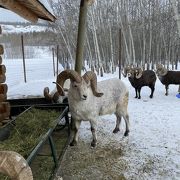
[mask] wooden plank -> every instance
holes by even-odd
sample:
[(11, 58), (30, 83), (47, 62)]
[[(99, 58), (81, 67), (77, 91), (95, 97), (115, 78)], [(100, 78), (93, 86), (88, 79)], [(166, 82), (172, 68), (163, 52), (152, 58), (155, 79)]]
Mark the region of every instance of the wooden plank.
[(0, 55), (0, 64), (2, 64), (2, 57)]
[(6, 77), (5, 74), (1, 74), (0, 77), (0, 83), (4, 83), (6, 81)]
[(9, 117), (10, 115), (10, 104), (7, 102), (3, 102), (1, 103), (0, 104), (0, 122), (4, 120), (4, 119)]
[(6, 94), (8, 90), (8, 88), (7, 84), (0, 84), (0, 94)]
[(0, 102), (3, 102), (7, 100), (7, 94), (0, 94)]
[(0, 0), (0, 5), (1, 5), (6, 8), (14, 12), (27, 20), (35, 23), (38, 21), (38, 16), (31, 11), (27, 8), (19, 3), (20, 2), (9, 0), (3, 1), (5, 0)]
[(6, 72), (6, 66), (4, 65), (0, 65), (0, 75), (4, 75)]
[(0, 55), (4, 54), (4, 50), (3, 45), (0, 44)]

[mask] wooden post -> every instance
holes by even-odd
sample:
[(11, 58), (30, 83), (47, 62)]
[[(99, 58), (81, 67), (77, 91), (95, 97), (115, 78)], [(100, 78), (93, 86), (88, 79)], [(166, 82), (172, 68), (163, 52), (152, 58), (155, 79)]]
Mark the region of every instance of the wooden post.
[(121, 33), (121, 28), (119, 31), (119, 79), (121, 79), (121, 71), (122, 57), (122, 50), (121, 47), (122, 49), (121, 42), (122, 44), (121, 36), (122, 38)]
[(81, 73), (81, 72), (83, 61), (84, 44), (85, 40), (86, 23), (87, 19), (87, 12), (89, 4), (88, 0), (81, 0), (80, 5), (79, 21), (78, 32), (77, 45), (76, 56), (75, 67), (75, 71), (77, 71), (80, 75)]
[(54, 48), (52, 48), (52, 52), (53, 60), (53, 73), (55, 77), (55, 67), (54, 54)]
[(59, 57), (59, 45), (57, 45), (57, 73), (56, 71), (58, 77), (59, 72), (58, 74), (58, 69)]
[(25, 59), (24, 46), (24, 39), (22, 34), (21, 37), (22, 49), (23, 63), (24, 77), (24, 82), (26, 83), (27, 82), (26, 79), (26, 72)]

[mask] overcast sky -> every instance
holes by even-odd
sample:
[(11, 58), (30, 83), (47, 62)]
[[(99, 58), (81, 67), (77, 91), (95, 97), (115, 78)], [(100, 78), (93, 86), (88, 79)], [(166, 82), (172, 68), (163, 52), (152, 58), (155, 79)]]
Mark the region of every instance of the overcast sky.
[(27, 21), (26, 20), (22, 18), (18, 15), (8, 10), (1, 8), (0, 9), (0, 22), (29, 22)]

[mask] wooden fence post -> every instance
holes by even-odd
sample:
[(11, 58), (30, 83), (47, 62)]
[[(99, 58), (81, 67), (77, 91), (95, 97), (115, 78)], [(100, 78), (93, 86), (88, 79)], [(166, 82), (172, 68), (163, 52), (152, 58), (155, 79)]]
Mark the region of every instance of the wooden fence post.
[(53, 60), (53, 73), (55, 77), (55, 67), (54, 54), (54, 48), (52, 48), (52, 52)]
[(21, 35), (21, 39), (22, 49), (23, 63), (24, 77), (24, 82), (26, 83), (27, 82), (26, 79), (26, 72), (25, 59), (24, 46), (24, 40), (23, 35)]
[(122, 61), (122, 57), (121, 52), (122, 54), (122, 48), (121, 50), (122, 47), (121, 42), (122, 44), (121, 36), (122, 38), (121, 33), (121, 28), (119, 31), (119, 79), (121, 79), (121, 67)]
[(57, 45), (57, 77), (59, 73), (58, 74), (58, 69), (59, 57), (59, 45)]

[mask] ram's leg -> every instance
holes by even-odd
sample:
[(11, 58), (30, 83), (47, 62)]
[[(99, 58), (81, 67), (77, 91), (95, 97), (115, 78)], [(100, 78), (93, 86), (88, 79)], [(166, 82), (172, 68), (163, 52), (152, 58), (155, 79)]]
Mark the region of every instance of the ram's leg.
[(135, 92), (136, 94), (135, 98), (138, 98), (138, 95), (137, 88), (135, 88)]
[(152, 88), (151, 89), (151, 93), (149, 97), (152, 98), (153, 98), (153, 94), (155, 89), (154, 86), (155, 85), (152, 85), (148, 87)]
[(124, 114), (123, 113), (123, 117), (125, 121), (126, 126), (126, 130), (124, 134), (124, 136), (128, 136), (129, 134), (129, 116), (127, 112)]
[(91, 143), (91, 146), (94, 147), (96, 146), (97, 142), (97, 136), (96, 132), (97, 128), (97, 122), (93, 120), (90, 121), (91, 126), (91, 130), (93, 139)]
[(124, 118), (126, 126), (126, 130), (124, 134), (124, 136), (128, 136), (129, 132), (129, 117), (127, 109), (128, 105), (129, 94), (127, 92), (123, 99), (123, 102), (122, 99), (118, 105), (117, 104), (116, 110), (116, 114), (120, 117), (122, 116)]
[(72, 146), (77, 145), (78, 139), (78, 130), (80, 126), (81, 122), (80, 120), (74, 120), (72, 121), (71, 134), (73, 139), (71, 143), (70, 142), (70, 146)]
[(120, 127), (119, 129), (121, 121), (121, 115), (116, 114), (116, 125), (114, 131), (113, 129), (113, 133), (118, 133), (116, 132), (120, 131)]
[(165, 85), (166, 92), (165, 95), (168, 96), (168, 93), (169, 85)]
[(138, 99), (141, 99), (141, 94), (140, 96), (141, 88), (138, 88)]

